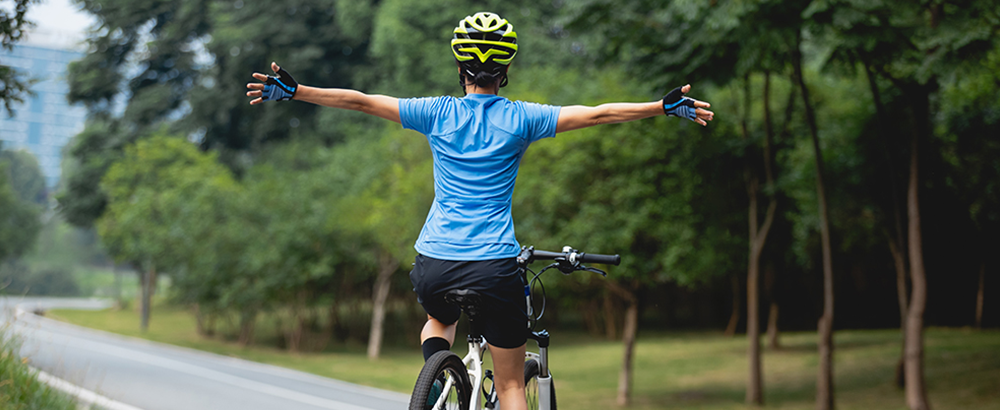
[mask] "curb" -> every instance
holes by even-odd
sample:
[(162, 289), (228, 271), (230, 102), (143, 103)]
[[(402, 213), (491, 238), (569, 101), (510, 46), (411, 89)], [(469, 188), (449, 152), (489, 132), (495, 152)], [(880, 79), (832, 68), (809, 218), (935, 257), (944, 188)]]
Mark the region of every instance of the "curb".
[[(57, 390), (61, 391), (77, 399), (78, 405), (87, 408), (97, 407), (108, 410), (144, 410), (137, 407), (113, 400), (90, 390), (81, 387), (36, 368), (28, 366), (30, 369), (36, 373), (38, 380)], [(15, 318), (19, 318), (22, 316), (31, 313), (26, 311), (19, 306), (15, 306)]]
[(137, 407), (113, 400), (94, 392), (75, 385), (69, 382), (32, 367), (36, 373), (38, 380), (57, 390), (61, 391), (74, 397), (78, 400), (78, 404), (84, 408), (90, 408), (97, 407), (108, 410), (143, 410)]

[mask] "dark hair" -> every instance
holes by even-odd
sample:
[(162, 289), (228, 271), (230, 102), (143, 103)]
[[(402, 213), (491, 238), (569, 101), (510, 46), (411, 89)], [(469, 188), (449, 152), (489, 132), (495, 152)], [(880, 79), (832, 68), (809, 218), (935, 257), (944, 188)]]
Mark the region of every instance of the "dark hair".
[(462, 70), (460, 76), (460, 83), (463, 87), (474, 84), (479, 87), (486, 87), (490, 86), (499, 80), (501, 88), (507, 85), (507, 66), (491, 64), (483, 65), (472, 63), (459, 63)]
[(481, 71), (475, 75), (473, 81), (477, 86), (482, 87), (486, 87), (492, 85), (497, 79), (493, 74), (483, 71)]

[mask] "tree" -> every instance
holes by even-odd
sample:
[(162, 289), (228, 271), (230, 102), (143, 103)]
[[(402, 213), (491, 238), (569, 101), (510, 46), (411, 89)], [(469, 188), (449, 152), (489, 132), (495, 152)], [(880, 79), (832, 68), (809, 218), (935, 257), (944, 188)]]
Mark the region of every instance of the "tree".
[(7, 164), (0, 160), (0, 263), (8, 258), (22, 255), (32, 247), (41, 228), (38, 207), (28, 202), (21, 200), (7, 177)]
[(215, 155), (200, 153), (193, 144), (177, 137), (157, 136), (126, 147), (123, 157), (110, 167), (101, 184), (108, 194), (108, 209), (97, 222), (98, 231), (112, 256), (119, 262), (131, 262), (141, 270), (142, 302), (142, 330), (148, 329), (150, 310), (150, 299), (155, 289), (157, 271), (169, 271), (182, 266), (185, 247), (196, 246), (190, 242), (190, 232), (183, 229), (181, 224), (187, 220), (189, 199), (196, 198), (206, 178), (227, 178), (228, 174), (218, 168)]
[[(269, 104), (251, 107), (243, 96), (246, 91), (245, 84), (253, 79), (248, 75), (254, 71), (270, 73), (270, 62), (276, 62), (290, 72), (299, 83), (324, 87), (361, 88), (359, 78), (382, 69), (372, 69), (369, 53), (375, 12), (382, 5), (374, 1), (344, 1), (294, 0), (277, 5), (255, 2), (213, 2), (207, 15), (209, 39), (204, 44), (204, 51), (212, 57), (212, 65), (201, 67), (199, 77), (187, 95), (191, 108), (177, 126), (184, 132), (200, 136), (202, 147), (220, 150), (220, 158), (240, 176), (253, 163), (247, 160), (259, 154), (272, 143), (290, 139), (315, 139), (329, 146), (350, 136), (361, 116), (308, 104)], [(370, 127), (374, 121), (364, 123)]]
[[(711, 256), (720, 248), (732, 251), (725, 232), (714, 223), (727, 220), (706, 221), (698, 211), (699, 199), (716, 194), (723, 188), (696, 189), (691, 182), (701, 178), (697, 171), (719, 165), (718, 159), (729, 154), (728, 149), (712, 146), (717, 134), (700, 132), (698, 125), (662, 118), (635, 123), (611, 125), (563, 134), (552, 140), (542, 140), (532, 145), (523, 159), (513, 206), (518, 235), (523, 245), (533, 245), (540, 249), (558, 249), (567, 244), (588, 252), (622, 254), (622, 265), (612, 269), (604, 282), (607, 292), (625, 303), (622, 368), (619, 379), (617, 402), (624, 406), (630, 401), (635, 343), (639, 332), (638, 319), (647, 295), (644, 289), (670, 281), (693, 287), (710, 280), (713, 274), (725, 274), (730, 267)], [(511, 98), (558, 103), (543, 96), (554, 95), (574, 103), (593, 104), (608, 100), (633, 101), (648, 98), (619, 73), (604, 70), (600, 74), (575, 71), (542, 70), (529, 73), (510, 90)], [(574, 90), (574, 94), (553, 91), (564, 83), (587, 84)], [(573, 181), (561, 184), (552, 181)]]
[(1000, 132), (1000, 123), (995, 114), (1000, 108), (992, 96), (1000, 71), (1000, 49), (993, 49), (981, 62), (965, 64), (958, 68), (959, 72), (941, 93), (944, 130), (941, 140), (946, 142), (944, 158), (949, 167), (950, 181), (961, 198), (976, 229), (973, 246), (979, 257), (975, 312), (973, 323), (976, 328), (982, 328), (987, 272), (995, 270), (997, 261), (989, 255), (1000, 243), (1000, 196), (1000, 173), (995, 160), (1000, 154), (1000, 144), (993, 138), (986, 137)]
[(819, 349), (820, 363), (817, 381), (817, 409), (834, 409), (833, 359), (834, 283), (829, 219), (828, 215), (823, 160), (816, 119), (809, 93), (809, 89), (803, 77), (801, 48), (802, 44), (800, 35), (796, 35), (793, 52), (793, 77), (799, 88), (805, 112), (805, 116), (813, 146), (815, 163), (817, 198), (822, 248), (822, 256), (824, 300), (823, 314), (819, 321)]
[[(753, 73), (783, 72), (793, 63), (792, 47), (784, 39), (795, 36), (801, 27), (801, 5), (793, 6), (770, 1), (747, 2), (669, 3), (658, 1), (636, 1), (624, 5), (611, 2), (596, 1), (587, 3), (577, 16), (573, 27), (599, 28), (606, 39), (598, 44), (597, 55), (604, 57), (624, 57), (630, 71), (641, 75), (644, 80), (661, 87), (688, 82), (728, 84), (742, 80), (746, 83)], [(765, 143), (763, 167), (743, 167), (748, 198), (750, 251), (747, 268), (747, 323), (749, 375), (745, 402), (759, 405), (763, 403), (758, 321), (760, 260), (777, 207), (770, 143)], [(761, 182), (757, 168), (764, 168), (770, 200), (766, 211), (759, 213), (758, 201)], [(774, 138), (770, 118), (769, 88), (765, 87), (764, 118), (763, 123), (765, 142)], [(750, 145), (750, 132), (745, 119), (738, 133)], [(748, 90), (744, 95), (747, 101), (742, 108), (745, 118), (751, 110), (751, 98)]]
[[(836, 60), (858, 62), (882, 79), (890, 82), (903, 100), (901, 114), (908, 125), (903, 131), (909, 141), (900, 145), (909, 148), (909, 175), (907, 193), (908, 249), (910, 276), (913, 287), (905, 322), (905, 379), (907, 403), (911, 409), (930, 409), (924, 384), (923, 365), (923, 319), (927, 295), (922, 239), (919, 192), (921, 185), (919, 177), (920, 147), (929, 143), (933, 134), (932, 95), (938, 92), (941, 78), (949, 77), (961, 63), (983, 57), (996, 47), (996, 10), (985, 3), (972, 1), (959, 4), (894, 2), (878, 3), (837, 2), (819, 5), (810, 11), (811, 20), (819, 24), (817, 32), (832, 34), (833, 54)], [(872, 82), (873, 94), (878, 91), (877, 83)]]
[(32, 203), (41, 206), (47, 205), (46, 183), (37, 159), (29, 152), (25, 150), (10, 151), (3, 149), (0, 153), (0, 163), (7, 163), (8, 180), (21, 201)]
[(254, 235), (268, 241), (251, 241), (241, 258), (245, 272), (257, 275), (264, 305), (290, 312), (291, 319), (285, 331), (287, 348), (292, 351), (301, 351), (303, 345), (307, 310), (320, 300), (328, 285), (337, 273), (338, 263), (347, 258), (341, 250), (347, 238), (339, 232), (347, 228), (329, 222), (331, 215), (337, 213), (345, 195), (341, 184), (332, 180), (346, 177), (331, 172), (332, 165), (339, 161), (334, 152), (314, 142), (276, 143), (271, 152), (261, 156), (260, 162), (249, 169), (243, 181), (247, 198), (255, 198), (241, 204), (240, 219), (259, 232)]
[[(209, 28), (209, 2), (194, 2), (179, 0), (112, 1), (81, 1), (82, 9), (95, 17), (102, 30), (93, 31), (88, 41), (89, 51), (81, 59), (71, 63), (68, 69), (68, 102), (85, 104), (90, 114), (86, 129), (75, 137), (69, 157), (76, 161), (81, 172), (69, 176), (65, 189), (58, 197), (60, 209), (69, 222), (79, 227), (89, 227), (104, 213), (108, 198), (99, 185), (110, 164), (120, 156), (125, 145), (160, 132), (162, 126), (183, 115), (189, 108), (186, 104), (187, 95), (198, 78), (200, 44)], [(117, 108), (124, 102), (124, 111)]]
[(383, 339), (387, 304), (393, 282), (392, 277), (404, 267), (409, 265), (415, 255), (413, 243), (419, 232), (433, 197), (431, 162), (430, 153), (423, 137), (412, 132), (399, 130), (394, 127), (381, 127), (381, 136), (355, 137), (336, 148), (338, 160), (332, 174), (351, 181), (341, 193), (339, 209), (330, 215), (331, 219), (345, 235), (345, 239), (360, 242), (365, 250), (359, 255), (365, 264), (374, 268), (372, 292), (372, 312), (367, 354), (372, 361), (380, 356)]

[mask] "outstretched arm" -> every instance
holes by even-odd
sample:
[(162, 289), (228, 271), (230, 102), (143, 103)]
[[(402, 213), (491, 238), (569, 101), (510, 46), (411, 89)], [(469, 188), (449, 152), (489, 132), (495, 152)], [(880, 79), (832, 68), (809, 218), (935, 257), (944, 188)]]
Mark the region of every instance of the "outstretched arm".
[[(400, 124), (400, 118), (397, 98), (383, 95), (369, 95), (355, 90), (328, 88), (319, 88), (296, 84), (277, 64), (272, 62), (271, 68), (280, 77), (270, 77), (261, 73), (253, 73), (253, 77), (261, 82), (247, 84), (247, 97), (257, 97), (249, 102), (252, 106), (268, 100), (264, 93), (270, 91), (270, 87), (279, 87), (278, 91), (289, 91), (283, 95), (291, 95), (290, 99), (307, 102), (323, 106), (358, 111), (396, 122)], [(276, 80), (282, 80), (286, 75), (288, 79), (279, 85)]]
[[(664, 115), (665, 109), (663, 101), (643, 103), (613, 103), (603, 104), (595, 107), (581, 106), (566, 106), (561, 108), (558, 120), (556, 132), (559, 133), (588, 127), (596, 125), (625, 122)], [(693, 102), (694, 117), (690, 119), (704, 126), (713, 119), (714, 113), (705, 109), (710, 107), (709, 103), (691, 99), (679, 95), (679, 99), (687, 98)], [(680, 88), (680, 93), (686, 93), (691, 89), (690, 84)]]

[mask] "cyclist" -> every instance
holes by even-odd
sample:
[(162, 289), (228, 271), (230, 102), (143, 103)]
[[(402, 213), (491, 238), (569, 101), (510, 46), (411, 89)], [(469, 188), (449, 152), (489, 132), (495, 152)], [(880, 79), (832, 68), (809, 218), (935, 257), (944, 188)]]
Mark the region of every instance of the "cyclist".
[(512, 25), (497, 14), (482, 12), (463, 18), (455, 29), (451, 47), (458, 66), (459, 82), (466, 96), (399, 99), (382, 95), (369, 95), (355, 90), (316, 88), (298, 84), (286, 71), (273, 62), (274, 77), (254, 72), (253, 77), (262, 82), (247, 84), (250, 105), (270, 101), (298, 100), (328, 107), (356, 110), (390, 120), (426, 135), (433, 155), (435, 198), (415, 247), (418, 252), (410, 278), (428, 317), (420, 337), (425, 360), (438, 351), (449, 349), (454, 340), (460, 310), (442, 300), (445, 292), (462, 287), (482, 293), (487, 307), (479, 321), (494, 362), (494, 383), (504, 410), (526, 409), (523, 373), (527, 319), (521, 278), (515, 259), (519, 252), (511, 212), (511, 198), (520, 161), (530, 143), (559, 133), (601, 124), (618, 123), (663, 115), (678, 116), (705, 125), (714, 118), (708, 103), (685, 97), (691, 85), (676, 88), (659, 101), (644, 103), (612, 103), (595, 106), (553, 106), (511, 100), (498, 96), (499, 89), (508, 83), (508, 67), (518, 51), (517, 36)]

